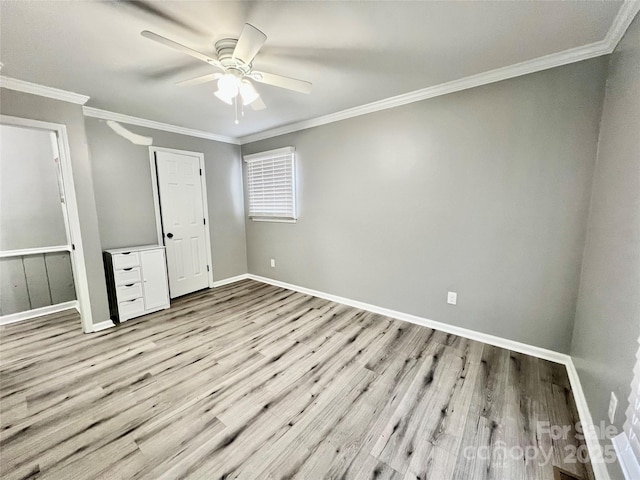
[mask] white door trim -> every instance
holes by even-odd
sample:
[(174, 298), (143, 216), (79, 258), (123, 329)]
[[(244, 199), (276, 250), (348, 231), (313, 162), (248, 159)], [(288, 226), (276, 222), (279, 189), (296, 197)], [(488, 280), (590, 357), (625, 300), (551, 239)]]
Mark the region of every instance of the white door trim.
[(152, 187), (158, 245), (165, 245), (164, 237), (162, 229), (162, 222), (160, 208), (160, 200), (158, 186), (158, 178), (155, 157), (155, 152), (163, 152), (187, 155), (198, 157), (199, 161), (199, 166), (202, 171), (202, 175), (200, 176), (203, 204), (203, 213), (207, 223), (205, 230), (205, 244), (207, 255), (207, 263), (210, 267), (208, 273), (208, 284), (209, 288), (214, 288), (213, 273), (212, 252), (210, 234), (210, 219), (208, 211), (208, 201), (206, 185), (206, 175), (204, 158), (204, 154), (200, 152), (195, 152), (155, 146), (150, 146), (149, 151)]
[(70, 242), (75, 246), (70, 255), (78, 304), (83, 331), (87, 333), (93, 332), (93, 324), (87, 274), (76, 197), (67, 132), (65, 125), (18, 117), (0, 115), (0, 124), (39, 129), (56, 133), (58, 155), (59, 155), (66, 209), (66, 223)]

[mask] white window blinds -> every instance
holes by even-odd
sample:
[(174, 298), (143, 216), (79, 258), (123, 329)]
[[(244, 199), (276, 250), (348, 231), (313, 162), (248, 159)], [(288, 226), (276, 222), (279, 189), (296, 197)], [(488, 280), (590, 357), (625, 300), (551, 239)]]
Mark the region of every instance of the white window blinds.
[(627, 479), (640, 479), (640, 348), (636, 357), (636, 364), (634, 370), (634, 377), (631, 387), (631, 393), (629, 397), (629, 406), (626, 412), (626, 422), (624, 426), (624, 432), (612, 440), (616, 450), (619, 461)]
[(627, 421), (625, 424), (625, 431), (629, 439), (630, 445), (634, 452), (637, 462), (640, 463), (640, 351), (639, 349), (636, 364), (634, 370), (634, 379), (632, 383), (632, 390), (629, 399), (630, 404), (627, 412)]
[(279, 149), (245, 156), (244, 159), (247, 164), (247, 177), (249, 200), (249, 217), (256, 220), (294, 221), (296, 217), (295, 162), (294, 156), (295, 150), (292, 146)]

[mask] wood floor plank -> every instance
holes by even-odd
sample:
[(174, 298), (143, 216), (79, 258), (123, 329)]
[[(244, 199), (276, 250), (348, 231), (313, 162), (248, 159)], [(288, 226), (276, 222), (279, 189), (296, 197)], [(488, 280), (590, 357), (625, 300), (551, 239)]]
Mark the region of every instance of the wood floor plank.
[(495, 457), (494, 448), (496, 446), (498, 430), (505, 427), (502, 423), (505, 392), (508, 375), (509, 351), (485, 344), (481, 360), (481, 368), (475, 380), (475, 386), (470, 407), (462, 434), (462, 441), (458, 451), (458, 461), (455, 468), (453, 478), (457, 480), (476, 479), (480, 480), (494, 478), (496, 474), (496, 469), (501, 470), (500, 457), (497, 458), (498, 462), (494, 462)]
[[(473, 382), (467, 382), (467, 378), (474, 378), (479, 374), (480, 364), (474, 357), (465, 357), (460, 366), (455, 384), (451, 390), (445, 406), (441, 408), (438, 423), (433, 429), (428, 441), (418, 442), (416, 452), (410, 462), (405, 475), (405, 479), (428, 478), (452, 478), (457, 461), (457, 458), (453, 452), (458, 452), (463, 439), (462, 433), (468, 418), (473, 396), (474, 386)], [(455, 348), (453, 352), (460, 353)]]
[(418, 445), (424, 446), (432, 434), (433, 423), (440, 418), (440, 413), (457, 377), (449, 374), (449, 368), (455, 369), (454, 362), (461, 360), (457, 356), (445, 354), (445, 346), (439, 345), (431, 356), (422, 364), (421, 368), (397, 409), (390, 418), (383, 432), (373, 448), (372, 454), (385, 463), (401, 473), (405, 473), (410, 463)]
[[(558, 441), (537, 433), (538, 423), (576, 424), (577, 414), (566, 371), (562, 366), (463, 338), (255, 281), (246, 280), (175, 299), (170, 308), (92, 335), (81, 334), (79, 317), (74, 312), (63, 312), (27, 322), (0, 327), (0, 477), (10, 479), (173, 479), (177, 478), (306, 479), (503, 479), (552, 480), (552, 463), (593, 480), (591, 465), (565, 465), (564, 449), (582, 446), (574, 436)], [(493, 456), (501, 446), (550, 450), (551, 463), (536, 463), (523, 458), (505, 462)], [(484, 448), (489, 454), (486, 459), (477, 453)]]
[(541, 434), (545, 424), (549, 423), (549, 415), (543, 390), (540, 387), (540, 372), (538, 359), (511, 351), (510, 358), (509, 383), (512, 403), (510, 407), (515, 418), (515, 424), (519, 427), (515, 433), (518, 439), (517, 444), (523, 449), (525, 457), (523, 461), (525, 478), (551, 478), (553, 474), (553, 465), (546, 461), (547, 455), (552, 447), (549, 437)]
[[(331, 435), (344, 422), (346, 417), (354, 412), (362, 404), (361, 399), (362, 394), (368, 389), (376, 374), (365, 369), (360, 369), (357, 375), (348, 382), (332, 384), (329, 388), (329, 394), (323, 397), (304, 413), (306, 414), (295, 422), (284, 435), (280, 444), (289, 448), (283, 448), (262, 474), (267, 476), (289, 478), (298, 477), (304, 473), (307, 464), (314, 461), (313, 456), (323, 443), (325, 438)], [(299, 444), (303, 445), (308, 453), (303, 454), (294, 447)]]

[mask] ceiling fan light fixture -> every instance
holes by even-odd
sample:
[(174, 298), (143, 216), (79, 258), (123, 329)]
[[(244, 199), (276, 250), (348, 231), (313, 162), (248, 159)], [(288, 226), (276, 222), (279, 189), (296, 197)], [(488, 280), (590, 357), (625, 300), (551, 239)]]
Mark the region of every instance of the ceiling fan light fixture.
[(197, 85), (217, 80), (218, 89), (214, 93), (218, 99), (227, 104), (235, 107), (236, 114), (245, 112), (241, 109), (250, 104), (253, 110), (262, 110), (267, 107), (254, 87), (253, 82), (257, 82), (306, 94), (311, 93), (312, 83), (276, 74), (253, 70), (253, 61), (267, 39), (266, 35), (255, 27), (249, 24), (245, 24), (239, 38), (223, 38), (215, 43), (216, 54), (212, 55), (195, 50), (180, 43), (147, 30), (140, 32), (143, 37), (190, 56), (206, 63), (221, 71), (200, 76), (196, 78), (180, 82), (179, 85)]
[(241, 83), (240, 79), (235, 75), (230, 73), (226, 73), (219, 79), (217, 84), (219, 92), (226, 97), (231, 98), (237, 96), (239, 91), (239, 87)]
[(213, 93), (216, 97), (225, 103), (231, 105), (233, 104), (233, 99), (236, 95), (228, 95), (220, 89)]
[(254, 87), (249, 81), (245, 79), (246, 80), (242, 80), (239, 86), (239, 91), (242, 98), (243, 104), (245, 106), (249, 105), (255, 101), (259, 98), (259, 94)]

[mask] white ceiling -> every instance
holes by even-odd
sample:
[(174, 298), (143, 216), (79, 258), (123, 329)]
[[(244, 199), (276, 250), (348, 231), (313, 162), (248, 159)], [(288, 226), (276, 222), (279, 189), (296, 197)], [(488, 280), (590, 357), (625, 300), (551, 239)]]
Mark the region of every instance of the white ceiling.
[[(605, 39), (622, 1), (505, 1), (441, 2), (413, 1), (251, 2), (169, 1), (137, 3), (115, 2), (0, 1), (0, 61), (4, 64), (2, 75), (88, 95), (87, 106), (238, 138), (275, 127), (323, 115)], [(219, 101), (212, 93), (216, 85), (212, 83), (189, 87), (174, 86), (175, 82), (215, 71), (204, 63), (139, 36), (145, 28), (204, 52), (213, 52), (213, 43), (223, 37), (237, 37), (245, 21), (253, 24), (269, 36), (253, 64), (256, 69), (307, 80), (314, 84), (311, 96), (256, 84), (268, 109), (256, 112), (249, 109), (238, 126), (233, 123), (233, 108)]]

